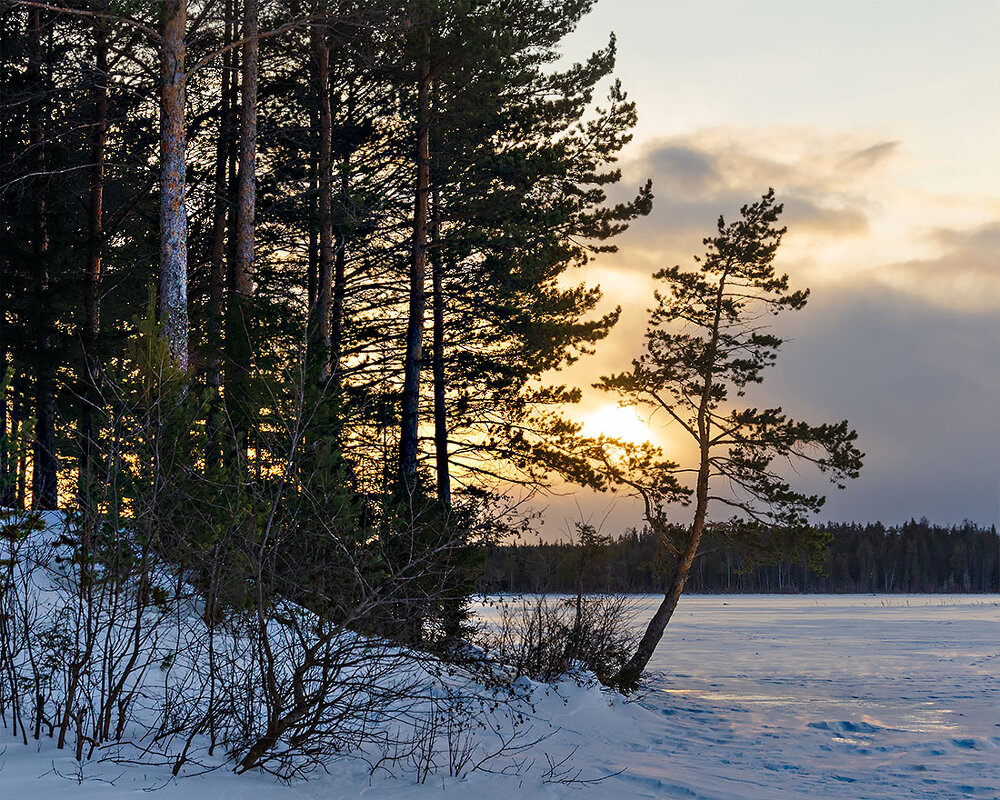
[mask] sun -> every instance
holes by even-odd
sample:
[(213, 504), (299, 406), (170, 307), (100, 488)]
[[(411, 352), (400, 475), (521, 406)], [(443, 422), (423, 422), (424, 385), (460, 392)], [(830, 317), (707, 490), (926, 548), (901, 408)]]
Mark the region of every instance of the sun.
[(623, 407), (616, 404), (606, 404), (585, 415), (583, 419), (583, 434), (590, 436), (608, 436), (635, 443), (651, 442), (658, 445), (660, 439), (634, 407)]

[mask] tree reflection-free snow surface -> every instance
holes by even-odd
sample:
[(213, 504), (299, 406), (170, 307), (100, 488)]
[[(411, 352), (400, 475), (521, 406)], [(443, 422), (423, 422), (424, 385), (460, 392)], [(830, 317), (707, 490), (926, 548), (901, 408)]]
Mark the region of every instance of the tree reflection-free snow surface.
[[(92, 763), (77, 772), (70, 753), (56, 751), (49, 740), (24, 746), (8, 737), (0, 759), (0, 797), (116, 798), (148, 796), (144, 790), (158, 787), (157, 797), (175, 800), (342, 798), (466, 798), (508, 800), (514, 796), (530, 798), (761, 800), (898, 800), (913, 798), (1000, 798), (1000, 598), (993, 596), (685, 596), (653, 660), (643, 696), (634, 703), (590, 685), (534, 686), (530, 711), (535, 733), (545, 736), (526, 757), (523, 775), (473, 774), (464, 780), (433, 775), (424, 785), (378, 773), (369, 777), (366, 765), (350, 757), (330, 765), (329, 774), (288, 787), (263, 774), (233, 775), (227, 768), (174, 781), (167, 768), (129, 767)], [(544, 781), (547, 762), (563, 760), (580, 779), (609, 778), (586, 787)], [(650, 614), (660, 598), (639, 597), (639, 623)], [(479, 611), (487, 620), (493, 612), (486, 606)]]
[[(643, 706), (668, 721), (650, 744), (667, 752), (662, 779), (643, 765), (630, 770), (633, 780), (653, 785), (662, 780), (666, 798), (677, 783), (701, 797), (888, 798), (1000, 797), (1000, 600), (995, 596), (812, 596), (691, 596), (684, 598), (651, 667), (658, 671)], [(648, 612), (658, 600), (644, 599)]]

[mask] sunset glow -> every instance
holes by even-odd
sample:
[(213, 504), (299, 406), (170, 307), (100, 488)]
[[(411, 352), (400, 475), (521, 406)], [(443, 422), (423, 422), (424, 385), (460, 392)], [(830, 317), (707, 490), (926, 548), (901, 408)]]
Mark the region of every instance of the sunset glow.
[(583, 418), (583, 434), (590, 436), (605, 436), (635, 443), (651, 442), (662, 446), (662, 437), (649, 426), (648, 420), (632, 407), (624, 407), (611, 403), (600, 407)]
[[(601, 0), (571, 40), (570, 58), (583, 58), (614, 32), (620, 54), (616, 73), (640, 110), (635, 139), (622, 153), (623, 182), (614, 199), (623, 200), (649, 177), (656, 197), (650, 217), (636, 221), (617, 241), (618, 252), (597, 257), (580, 277), (603, 288), (606, 308), (622, 307), (620, 320), (592, 358), (582, 359), (559, 377), (585, 389), (581, 406), (566, 413), (585, 424), (586, 431), (659, 444), (672, 456), (687, 443), (665, 439), (659, 420), (617, 407), (591, 386), (600, 376), (621, 370), (640, 352), (657, 268), (690, 264), (721, 213), (731, 220), (740, 207), (773, 186), (789, 227), (776, 263), (794, 285), (812, 290), (807, 310), (780, 320), (774, 331), (786, 341), (777, 367), (747, 395), (754, 404), (779, 405), (795, 417), (850, 417), (868, 457), (865, 475), (847, 491), (831, 493), (825, 511), (831, 518), (903, 521), (916, 513), (942, 522), (967, 517), (995, 524), (1000, 506), (1000, 432), (994, 423), (999, 386), (994, 349), (1000, 338), (1000, 159), (993, 139), (1000, 124), (1000, 61), (994, 53), (1000, 6), (986, 0), (822, 3), (785, 0), (757, 3), (711, 0), (697, 3)], [(626, 525), (638, 512), (619, 502), (615, 512)], [(712, 47), (691, 31), (711, 32)]]

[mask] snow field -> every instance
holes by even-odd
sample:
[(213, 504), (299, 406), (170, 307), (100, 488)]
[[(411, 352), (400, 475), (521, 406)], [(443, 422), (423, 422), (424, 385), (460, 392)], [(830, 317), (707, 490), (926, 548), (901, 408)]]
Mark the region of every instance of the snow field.
[[(412, 755), (372, 771), (376, 752), (347, 752), (327, 761), (306, 780), (286, 784), (258, 771), (236, 776), (222, 755), (206, 756), (204, 743), (196, 743), (197, 757), (173, 779), (170, 764), (126, 764), (98, 756), (81, 765), (46, 736), (25, 745), (0, 728), (0, 798), (80, 798), (157, 797), (191, 800), (301, 800), (305, 798), (465, 798), (505, 800), (512, 798), (699, 798), (703, 800), (890, 800), (1000, 797), (1000, 598), (981, 596), (690, 596), (683, 599), (653, 661), (644, 694), (628, 701), (591, 683), (564, 681), (554, 686), (519, 681), (520, 699), (495, 709), (473, 709), (483, 727), (466, 718), (456, 728), (428, 712), (430, 699), (488, 694), (461, 675), (441, 676), (398, 660), (395, 674), (370, 673), (423, 695), (415, 705), (403, 699), (378, 725), (395, 728), (419, 744)], [(137, 691), (136, 724), (157, 713), (153, 684), (177, 678), (176, 694), (183, 696), (184, 658), (164, 667), (155, 654), (142, 676), (150, 688)], [(176, 652), (179, 639), (197, 632), (197, 603), (174, 610), (178, 623), (158, 630), (156, 648)], [(59, 581), (34, 580), (40, 621), (61, 602)], [(450, 776), (449, 758), (483, 759), (499, 749), (504, 751), (475, 771), (467, 767)], [(639, 597), (639, 624), (646, 619), (659, 598)], [(239, 646), (228, 643), (227, 669), (239, 669)], [(420, 770), (429, 756), (437, 766)]]

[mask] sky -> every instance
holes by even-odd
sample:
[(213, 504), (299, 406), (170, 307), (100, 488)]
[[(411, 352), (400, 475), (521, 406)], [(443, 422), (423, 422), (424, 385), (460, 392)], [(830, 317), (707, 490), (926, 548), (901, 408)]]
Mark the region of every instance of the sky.
[[(1000, 0), (600, 0), (565, 47), (568, 58), (579, 59), (617, 35), (617, 76), (638, 106), (640, 122), (621, 160), (623, 198), (650, 176), (654, 184), (654, 211), (617, 240), (619, 253), (601, 256), (573, 277), (602, 285), (606, 308), (622, 305), (622, 321), (592, 356), (551, 378), (586, 388), (582, 402), (572, 413), (588, 431), (654, 441), (679, 462), (692, 454), (662, 419), (618, 407), (614, 397), (588, 387), (598, 376), (619, 370), (640, 352), (656, 268), (690, 263), (721, 213), (731, 220), (741, 207), (774, 186), (789, 230), (776, 261), (795, 287), (811, 288), (809, 305), (775, 320), (775, 332), (786, 340), (777, 365), (747, 399), (755, 406), (781, 405), (792, 416), (814, 422), (849, 419), (867, 456), (862, 475), (842, 492), (803, 470), (796, 485), (828, 494), (821, 520), (881, 521), (892, 525), (923, 516), (938, 524), (997, 524), (1000, 509), (1000, 109)], [(639, 506), (631, 499), (564, 487), (543, 501), (546, 537), (565, 536), (579, 519), (614, 533), (641, 522)]]

